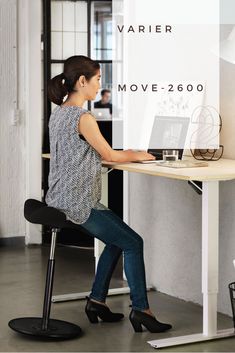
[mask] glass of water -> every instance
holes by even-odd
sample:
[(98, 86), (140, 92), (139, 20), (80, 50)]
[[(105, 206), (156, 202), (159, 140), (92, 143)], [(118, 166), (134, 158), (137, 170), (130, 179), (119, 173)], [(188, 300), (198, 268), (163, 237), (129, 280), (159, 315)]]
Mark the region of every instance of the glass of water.
[(163, 161), (176, 161), (178, 160), (178, 156), (179, 152), (178, 150), (163, 150)]

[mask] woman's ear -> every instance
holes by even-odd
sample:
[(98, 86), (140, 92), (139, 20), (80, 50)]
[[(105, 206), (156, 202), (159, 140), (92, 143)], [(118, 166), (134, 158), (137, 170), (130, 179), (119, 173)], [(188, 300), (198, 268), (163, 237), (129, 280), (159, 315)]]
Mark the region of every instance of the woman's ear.
[(82, 75), (78, 78), (80, 79), (78, 80), (80, 85), (83, 87), (84, 87), (85, 83), (86, 79), (85, 81), (85, 77), (86, 76)]

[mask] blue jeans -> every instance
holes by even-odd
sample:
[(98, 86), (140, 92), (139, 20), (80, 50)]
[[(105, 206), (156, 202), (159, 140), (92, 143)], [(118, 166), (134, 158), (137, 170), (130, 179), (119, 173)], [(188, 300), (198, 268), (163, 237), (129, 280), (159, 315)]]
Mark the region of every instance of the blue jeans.
[(93, 208), (87, 221), (80, 225), (83, 227), (93, 236), (105, 243), (106, 245), (99, 259), (96, 273), (90, 297), (98, 301), (105, 301), (108, 291), (111, 278), (116, 265), (122, 253), (124, 254), (124, 269), (130, 290), (130, 298), (132, 302), (132, 308), (135, 310), (144, 310), (149, 308), (147, 295), (145, 269), (143, 251), (143, 239), (119, 217), (112, 210), (98, 210)]

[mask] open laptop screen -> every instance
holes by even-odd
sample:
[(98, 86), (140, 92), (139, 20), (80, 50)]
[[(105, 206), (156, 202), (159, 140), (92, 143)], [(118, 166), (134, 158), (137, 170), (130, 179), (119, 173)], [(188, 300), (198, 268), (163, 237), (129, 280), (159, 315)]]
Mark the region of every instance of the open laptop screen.
[(155, 116), (149, 144), (148, 152), (154, 155), (158, 159), (162, 159), (162, 151), (168, 149), (173, 149), (179, 151), (179, 159), (181, 159), (183, 152), (187, 135), (190, 119), (190, 118), (167, 116)]

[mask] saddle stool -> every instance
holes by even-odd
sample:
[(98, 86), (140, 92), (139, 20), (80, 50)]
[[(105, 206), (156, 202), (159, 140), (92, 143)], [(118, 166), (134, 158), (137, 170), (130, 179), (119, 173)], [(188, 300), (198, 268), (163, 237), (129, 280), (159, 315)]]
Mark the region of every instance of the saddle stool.
[(52, 295), (55, 263), (55, 250), (57, 233), (63, 228), (72, 228), (78, 230), (82, 228), (80, 226), (66, 219), (66, 217), (64, 213), (57, 209), (49, 206), (45, 203), (34, 199), (26, 199), (24, 206), (24, 217), (29, 222), (51, 227), (52, 233), (50, 255), (48, 261), (44, 297), (43, 310), (42, 317), (29, 317), (17, 318), (10, 320), (8, 324), (10, 328), (19, 333), (40, 338), (61, 339), (68, 339), (77, 337), (82, 334), (82, 330), (79, 326), (69, 322), (53, 319), (50, 318), (51, 301)]

